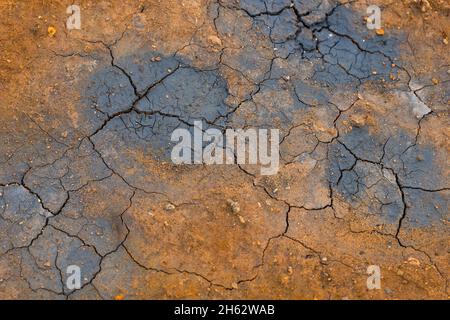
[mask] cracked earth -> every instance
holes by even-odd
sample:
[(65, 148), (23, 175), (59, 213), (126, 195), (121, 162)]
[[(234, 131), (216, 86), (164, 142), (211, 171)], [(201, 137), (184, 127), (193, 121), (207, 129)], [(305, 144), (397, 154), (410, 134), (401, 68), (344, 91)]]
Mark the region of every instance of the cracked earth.
[[(449, 149), (450, 61), (448, 38), (450, 31), (450, 3), (446, 0), (355, 0), (217, 0), (80, 1), (82, 30), (65, 29), (67, 1), (1, 1), (0, 8), (0, 299), (429, 299), (449, 299)], [(274, 176), (261, 176), (258, 169), (249, 165), (173, 165), (170, 159), (172, 130), (191, 127), (195, 120), (202, 120), (204, 128), (276, 128), (280, 130), (280, 171)], [(381, 7), (384, 36), (365, 26), (366, 8), (373, 3)], [(83, 285), (77, 290), (69, 290), (66, 285), (68, 265), (80, 265)], [(368, 265), (381, 267), (381, 290), (368, 290), (366, 286)], [(58, 33), (49, 37), (47, 27), (53, 26)]]

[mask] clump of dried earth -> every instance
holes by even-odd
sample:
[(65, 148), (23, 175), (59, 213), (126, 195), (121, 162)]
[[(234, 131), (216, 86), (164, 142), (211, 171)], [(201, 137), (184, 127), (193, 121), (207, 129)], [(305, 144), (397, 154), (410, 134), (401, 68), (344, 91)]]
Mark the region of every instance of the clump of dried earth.
[[(450, 25), (448, 1), (326, 0), (248, 0), (80, 1), (82, 30), (65, 30), (66, 9), (73, 1), (0, 1), (0, 299), (164, 299), (168, 298), (245, 299), (449, 299), (449, 142), (450, 66), (449, 44)], [(194, 120), (202, 120), (205, 128), (279, 128), (281, 135), (279, 174), (263, 177), (253, 166), (175, 166), (170, 160), (170, 134), (175, 128), (192, 126)], [(366, 8), (373, 3), (381, 7), (384, 36), (365, 26)], [(66, 285), (68, 265), (79, 265), (82, 271), (82, 288), (70, 291)], [(381, 290), (368, 290), (366, 285), (368, 265), (381, 266)]]

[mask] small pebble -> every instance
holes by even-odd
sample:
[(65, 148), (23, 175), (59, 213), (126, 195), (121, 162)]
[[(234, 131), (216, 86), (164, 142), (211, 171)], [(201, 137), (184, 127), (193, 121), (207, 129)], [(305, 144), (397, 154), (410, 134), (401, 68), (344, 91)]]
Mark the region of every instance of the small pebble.
[(382, 29), (376, 29), (376, 34), (379, 36), (384, 36), (385, 32), (384, 29), (380, 28)]
[(420, 261), (417, 259), (413, 257), (409, 257), (407, 261), (409, 264), (417, 266), (420, 266)]
[(55, 27), (51, 26), (49, 26), (47, 32), (48, 30), (48, 36), (53, 37), (56, 35), (57, 31)]
[(173, 211), (175, 208), (176, 207), (172, 204), (170, 203), (166, 205), (165, 209), (168, 211)]
[(210, 36), (209, 35), (208, 39), (211, 44), (218, 46), (222, 46), (222, 42), (220, 38), (214, 35)]
[(240, 208), (239, 203), (234, 201), (230, 199), (229, 200), (228, 198), (227, 203), (231, 209), (234, 214), (238, 214), (240, 212)]

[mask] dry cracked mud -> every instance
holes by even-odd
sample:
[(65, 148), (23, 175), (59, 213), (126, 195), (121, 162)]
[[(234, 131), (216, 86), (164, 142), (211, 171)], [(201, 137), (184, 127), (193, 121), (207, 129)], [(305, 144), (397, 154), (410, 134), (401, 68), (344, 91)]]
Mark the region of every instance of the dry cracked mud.
[[(448, 38), (450, 34), (450, 3), (446, 0), (222, 0), (75, 1), (81, 8), (82, 30), (66, 30), (66, 9), (73, 1), (24, 1), (0, 0), (0, 299), (449, 299), (449, 148), (450, 60)], [(170, 133), (177, 128), (191, 128), (195, 120), (202, 120), (204, 128), (276, 128), (280, 130), (280, 170), (276, 175), (264, 176), (251, 165), (174, 165), (170, 160)], [(383, 35), (365, 27), (366, 8), (374, 3), (382, 9)], [(369, 290), (366, 285), (368, 265), (381, 266), (381, 289)], [(69, 265), (80, 266), (82, 275), (80, 290), (66, 287)]]

